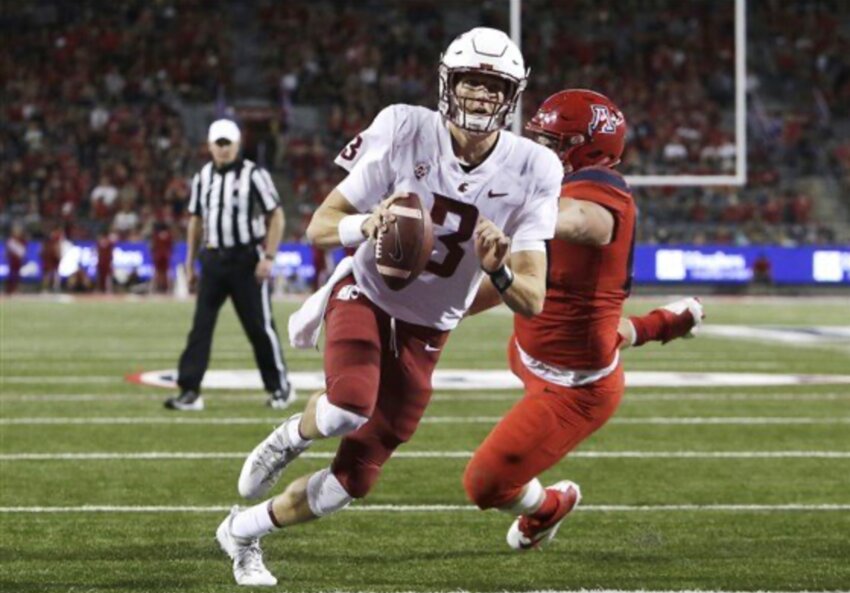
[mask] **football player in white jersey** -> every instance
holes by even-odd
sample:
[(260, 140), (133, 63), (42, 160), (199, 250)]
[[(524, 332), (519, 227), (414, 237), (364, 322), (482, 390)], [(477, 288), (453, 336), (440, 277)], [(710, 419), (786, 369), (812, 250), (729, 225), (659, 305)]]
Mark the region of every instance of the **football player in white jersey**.
[[(326, 390), (310, 399), (304, 412), (288, 418), (251, 452), (239, 477), (239, 493), (248, 498), (263, 498), (289, 464), (316, 439), (343, 437), (331, 466), (296, 479), (280, 494), (248, 509), (233, 509), (217, 529), (217, 540), (234, 561), (234, 575), (239, 585), (276, 584), (276, 579), (263, 565), (258, 539), (274, 531), (335, 512), (367, 494), (394, 450), (412, 436), (431, 396), (431, 377), (449, 333), (463, 317), (486, 273), (514, 312), (529, 316), (541, 311), (545, 292), (546, 241), (553, 236), (563, 169), (554, 152), (504, 130), (510, 124), (528, 75), (520, 50), (503, 32), (487, 28), (475, 28), (453, 40), (441, 58), (439, 110), (396, 104), (381, 111), (368, 129), (349, 142), (335, 161), (350, 172), (317, 209), (306, 233), (319, 248), (357, 247), (349, 276), (333, 279), (324, 315), (326, 334), (324, 361)], [(394, 196), (414, 191), (430, 211), (436, 234), (435, 249), (424, 272), (403, 290), (391, 291), (377, 273), (373, 242), (380, 227), (393, 219), (387, 208)]]

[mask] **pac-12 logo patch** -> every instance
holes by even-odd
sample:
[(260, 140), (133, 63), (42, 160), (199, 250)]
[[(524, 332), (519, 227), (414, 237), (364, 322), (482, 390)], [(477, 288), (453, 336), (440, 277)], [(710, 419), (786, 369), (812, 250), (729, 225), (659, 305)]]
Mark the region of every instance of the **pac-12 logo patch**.
[(613, 134), (617, 132), (617, 127), (623, 123), (623, 116), (617, 112), (612, 112), (606, 105), (598, 104), (591, 105), (593, 118), (588, 127), (588, 134), (592, 136), (595, 133)]

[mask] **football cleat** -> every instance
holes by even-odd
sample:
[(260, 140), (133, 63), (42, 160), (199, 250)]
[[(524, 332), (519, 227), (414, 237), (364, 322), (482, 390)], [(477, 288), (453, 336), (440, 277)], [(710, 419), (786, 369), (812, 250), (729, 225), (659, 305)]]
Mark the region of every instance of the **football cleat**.
[(200, 411), (204, 410), (204, 401), (199, 392), (192, 390), (183, 390), (178, 396), (167, 399), (164, 403), (165, 408), (173, 410), (184, 411)]
[(581, 492), (579, 486), (572, 481), (563, 480), (547, 488), (547, 491), (556, 490), (559, 494), (558, 506), (553, 516), (548, 521), (542, 521), (529, 516), (521, 515), (512, 523), (507, 534), (507, 543), (512, 549), (521, 551), (536, 548), (540, 549), (554, 538), (561, 524), (568, 515), (577, 507), (581, 500)]
[(673, 314), (672, 319), (669, 319), (669, 328), (662, 340), (665, 343), (678, 338), (683, 338), (687, 339), (694, 338), (699, 331), (705, 316), (702, 305), (698, 298), (694, 297), (688, 297), (665, 305), (660, 308)]
[(216, 532), (216, 538), (221, 548), (233, 561), (233, 573), (237, 584), (247, 586), (275, 586), (278, 581), (268, 570), (264, 565), (262, 551), (260, 547), (258, 538), (250, 539), (239, 538), (233, 535), (231, 529), (233, 520), (240, 508), (234, 505), (228, 515), (219, 526)]
[(296, 447), (291, 444), (286, 430), (290, 424), (300, 422), (302, 414), (298, 413), (292, 416), (272, 431), (272, 433), (256, 446), (246, 459), (241, 470), (238, 482), (238, 490), (241, 496), (250, 499), (254, 499), (264, 496), (279, 479), (287, 465), (299, 456), (309, 445), (302, 447)]
[(297, 393), (295, 387), (290, 382), (288, 390), (278, 389), (268, 395), (267, 406), (268, 406), (274, 409), (285, 409), (297, 399)]

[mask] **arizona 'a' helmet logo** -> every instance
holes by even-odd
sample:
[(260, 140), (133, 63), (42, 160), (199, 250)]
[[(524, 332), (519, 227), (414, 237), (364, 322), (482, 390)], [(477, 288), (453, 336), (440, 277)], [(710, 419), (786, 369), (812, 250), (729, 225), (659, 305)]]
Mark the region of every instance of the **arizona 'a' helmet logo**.
[(619, 113), (611, 111), (606, 105), (598, 104), (593, 104), (591, 107), (593, 114), (593, 118), (588, 127), (588, 133), (591, 137), (594, 133), (615, 134), (618, 126), (622, 124), (624, 119)]

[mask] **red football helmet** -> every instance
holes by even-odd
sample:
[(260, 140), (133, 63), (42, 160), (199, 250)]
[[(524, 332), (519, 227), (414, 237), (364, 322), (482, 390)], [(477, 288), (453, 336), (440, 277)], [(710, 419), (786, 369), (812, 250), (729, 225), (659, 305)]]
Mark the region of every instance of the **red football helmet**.
[(626, 121), (620, 109), (604, 95), (586, 89), (572, 89), (559, 92), (546, 99), (526, 127), (528, 131), (537, 136), (537, 140), (555, 151), (559, 156), (568, 172), (591, 166), (615, 167), (619, 162), (624, 149), (626, 130)]

